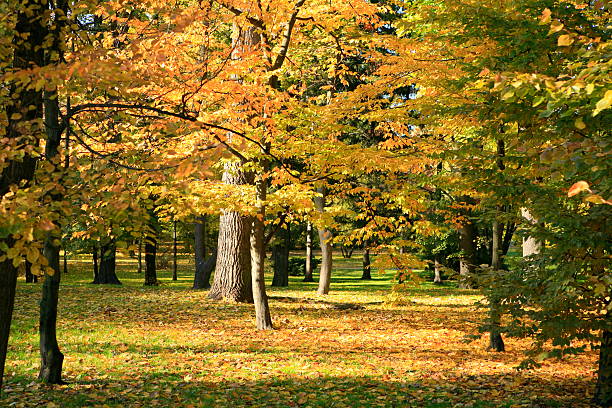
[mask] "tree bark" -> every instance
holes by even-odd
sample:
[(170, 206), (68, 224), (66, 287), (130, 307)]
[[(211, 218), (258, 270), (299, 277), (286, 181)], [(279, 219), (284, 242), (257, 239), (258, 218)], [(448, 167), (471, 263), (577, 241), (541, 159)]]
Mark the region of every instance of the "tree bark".
[(173, 272), (172, 279), (173, 281), (177, 281), (178, 277), (177, 276), (177, 223), (175, 219), (173, 222)]
[(142, 256), (142, 235), (139, 239), (138, 252), (138, 274), (142, 274), (143, 269)]
[(601, 336), (601, 345), (599, 357), (599, 363), (598, 376), (595, 391), (594, 402), (603, 407), (612, 407), (612, 331), (608, 330), (603, 330)]
[[(14, 32), (13, 69), (21, 70), (44, 65), (44, 49), (42, 44), (45, 39), (47, 22), (43, 19), (48, 4), (39, 0), (26, 0), (20, 4), (17, 14)], [(5, 108), (7, 124), (4, 134), (7, 139), (16, 139), (40, 132), (43, 113), (42, 104), (42, 92), (12, 82), (9, 86), (10, 98)], [(8, 345), (8, 341), (13, 309), (18, 271), (18, 266), (13, 263), (12, 259), (6, 259), (0, 263), (0, 391), (2, 387), (4, 370)], [(32, 180), (37, 161), (35, 157), (27, 153), (19, 160), (9, 160), (0, 172), (0, 199), (9, 191), (11, 185)], [(0, 242), (10, 248), (15, 243), (11, 237), (0, 240)], [(34, 145), (38, 144), (37, 140), (25, 139), (18, 142)], [(0, 256), (6, 256), (6, 251), (0, 250)]]
[(99, 280), (98, 255), (99, 251), (99, 250), (97, 245), (95, 245), (94, 244), (92, 253), (93, 263), (93, 268), (94, 278), (93, 282), (95, 282)]
[(312, 247), (312, 225), (308, 220), (306, 230), (306, 257), (305, 272), (305, 276), (302, 282), (314, 282), (313, 275), (313, 271), (312, 262), (313, 258)]
[(155, 214), (153, 212), (150, 216), (150, 222), (145, 239), (145, 267), (144, 286), (157, 286), (159, 283), (157, 276), (156, 254), (157, 250), (157, 237), (158, 229), (156, 224), (157, 222)]
[(363, 250), (363, 263), (362, 261), (363, 266), (361, 279), (364, 280), (372, 280), (371, 273), (370, 250), (367, 241), (364, 241)]
[[(17, 269), (13, 264), (12, 259), (6, 259), (0, 263), (0, 391), (2, 390), (2, 386), (4, 370), (8, 345), (8, 341), (14, 303), (17, 278)], [(9, 247), (13, 246), (11, 240), (3, 240)], [(0, 252), (0, 256), (5, 254)]]
[(476, 260), (476, 245), (475, 247), (476, 230), (474, 225), (471, 220), (466, 220), (459, 231), (460, 235), (460, 247), (461, 251), (460, 260), (460, 279), (459, 288), (469, 289), (473, 287), (467, 280), (468, 276), (474, 273)]
[(282, 244), (273, 247), (272, 254), (274, 268), (274, 272), (272, 284), (273, 287), (285, 287), (289, 286), (289, 268), (290, 234), (289, 226), (287, 223), (287, 229), (282, 231)]
[(193, 289), (210, 289), (210, 278), (215, 267), (217, 256), (217, 252), (215, 249), (211, 256), (206, 260), (206, 216), (202, 215), (196, 219), (196, 223), (194, 223), (194, 241), (195, 263), (195, 271)]
[(256, 327), (260, 330), (271, 329), (273, 328), (265, 285), (264, 263), (265, 257), (265, 237), (264, 231), (265, 209), (266, 192), (267, 186), (265, 181), (260, 174), (256, 180), (257, 208), (257, 213), (252, 222), (252, 227), (250, 237), (251, 270), (252, 288), (256, 319)]
[[(331, 231), (324, 228), (319, 228), (318, 232), (321, 250), (321, 261), (319, 283), (317, 293), (323, 295), (329, 293), (332, 269), (332, 245), (331, 241), (333, 237)], [(323, 213), (325, 206), (325, 190), (322, 188), (317, 188), (317, 192), (321, 195), (314, 198), (315, 206), (318, 212)]]
[[(499, 311), (499, 304), (496, 300), (492, 299), (489, 306), (490, 329), (489, 344), (489, 349), (499, 352), (505, 351), (505, 347), (500, 328), (501, 324), (501, 315)], [(502, 241), (501, 226), (498, 220), (494, 220), (492, 227), (492, 249), (491, 268), (497, 273), (502, 269), (501, 252), (502, 252), (501, 245)]]
[(114, 239), (100, 246), (100, 262), (98, 270), (97, 280), (94, 280), (93, 284), (113, 284), (120, 285), (121, 283), (116, 274), (116, 248)]
[(434, 279), (433, 283), (437, 285), (442, 285), (443, 281), (442, 279), (441, 266), (437, 256), (434, 259)]
[[(208, 297), (215, 300), (226, 299), (230, 301), (252, 303), (253, 297), (251, 279), (251, 269), (250, 234), (252, 221), (251, 217), (242, 215), (235, 211), (226, 210), (221, 214), (219, 226), (218, 249), (217, 261), (213, 284)], [(239, 163), (228, 163), (223, 174), (223, 181), (228, 184), (240, 185), (252, 183), (252, 176), (244, 172)]]

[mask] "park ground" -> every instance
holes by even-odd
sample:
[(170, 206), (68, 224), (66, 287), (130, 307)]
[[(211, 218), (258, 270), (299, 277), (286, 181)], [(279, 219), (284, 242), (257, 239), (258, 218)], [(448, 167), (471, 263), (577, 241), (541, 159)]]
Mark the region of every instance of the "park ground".
[(6, 370), (6, 384), (0, 407), (429, 407), (589, 407), (594, 385), (597, 355), (593, 351), (572, 359), (544, 361), (542, 368), (529, 371), (516, 371), (529, 342), (506, 338), (507, 353), (486, 351), (486, 336), (468, 343), (465, 337), (475, 332), (484, 312), (473, 305), (479, 298), (476, 291), (457, 289), (452, 283), (439, 287), (425, 283), (392, 294), (393, 274), (373, 273), (374, 281), (360, 281), (359, 254), (350, 259), (336, 258), (330, 296), (315, 295), (316, 283), (302, 283), (300, 277), (291, 277), (289, 288), (268, 288), (275, 331), (255, 331), (253, 305), (218, 302), (207, 299), (207, 292), (191, 290), (193, 263), (183, 258), (180, 263), (178, 281), (172, 282), (170, 269), (159, 271), (160, 287), (144, 287), (133, 258), (120, 258), (117, 266), (123, 286), (93, 286), (90, 261), (84, 258), (71, 261), (69, 274), (62, 277), (58, 338), (65, 357), (64, 374), (67, 385), (49, 387), (36, 381), (39, 364), (37, 325), (40, 284), (19, 283)]

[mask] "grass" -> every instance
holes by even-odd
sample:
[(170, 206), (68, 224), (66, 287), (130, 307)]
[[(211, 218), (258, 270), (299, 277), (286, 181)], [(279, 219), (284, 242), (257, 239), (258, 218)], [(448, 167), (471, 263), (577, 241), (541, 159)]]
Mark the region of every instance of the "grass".
[[(473, 332), (483, 313), (472, 305), (479, 294), (451, 286), (422, 285), (404, 290), (401, 295), (391, 296), (392, 274), (374, 275), (373, 281), (360, 281), (360, 259), (356, 253), (351, 260), (336, 258), (330, 296), (316, 296), (316, 283), (303, 283), (299, 277), (291, 277), (289, 288), (269, 288), (270, 302), (276, 331), (254, 331), (253, 306), (210, 301), (206, 291), (191, 291), (193, 263), (181, 259), (178, 282), (171, 282), (171, 270), (160, 271), (161, 287), (142, 287), (143, 276), (137, 274), (134, 260), (121, 258), (117, 272), (124, 286), (91, 286), (91, 266), (85, 258), (70, 263), (70, 274), (63, 276), (58, 327), (60, 347), (65, 355), (64, 372), (68, 385), (48, 386), (36, 382), (39, 362), (37, 333), (39, 285), (19, 282), (6, 371), (6, 383), (0, 406), (5, 407), (372, 407), (587, 407), (593, 387), (596, 356), (593, 352), (568, 361), (548, 361), (538, 370), (518, 373), (515, 369), (528, 343), (518, 340), (506, 340), (508, 353), (487, 352), (485, 338), (468, 344), (463, 339)], [(340, 310), (333, 306), (350, 302), (362, 306), (357, 310)]]

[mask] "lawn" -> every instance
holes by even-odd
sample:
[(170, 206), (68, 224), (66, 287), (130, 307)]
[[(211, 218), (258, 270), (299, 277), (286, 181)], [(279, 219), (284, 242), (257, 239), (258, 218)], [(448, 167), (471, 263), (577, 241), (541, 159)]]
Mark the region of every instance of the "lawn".
[(19, 283), (7, 363), (5, 392), (0, 398), (1, 407), (245, 407), (587, 407), (592, 396), (597, 355), (593, 352), (567, 361), (548, 361), (538, 370), (517, 372), (515, 368), (520, 361), (527, 342), (507, 339), (507, 353), (487, 352), (485, 337), (467, 344), (465, 336), (473, 333), (484, 312), (473, 306), (478, 293), (449, 286), (420, 285), (391, 297), (392, 274), (373, 274), (374, 281), (359, 281), (361, 260), (357, 253), (351, 260), (336, 258), (331, 293), (325, 297), (315, 295), (316, 283), (302, 283), (299, 277), (291, 277), (289, 288), (268, 288), (276, 331), (255, 332), (253, 306), (210, 301), (206, 291), (191, 291), (193, 263), (183, 259), (179, 267), (179, 281), (171, 282), (171, 270), (160, 271), (161, 287), (142, 287), (143, 276), (137, 274), (134, 260), (119, 259), (118, 274), (124, 286), (91, 286), (91, 266), (86, 259), (70, 262), (70, 274), (63, 276), (58, 327), (60, 347), (65, 355), (64, 374), (67, 385), (47, 386), (36, 382), (39, 362), (37, 329), (39, 284)]

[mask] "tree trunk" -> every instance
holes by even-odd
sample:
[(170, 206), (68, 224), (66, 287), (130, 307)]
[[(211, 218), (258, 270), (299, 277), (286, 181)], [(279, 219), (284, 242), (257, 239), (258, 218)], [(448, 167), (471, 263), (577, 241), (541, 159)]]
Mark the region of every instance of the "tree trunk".
[(264, 229), (266, 192), (267, 186), (261, 175), (256, 178), (257, 213), (252, 222), (252, 227), (250, 237), (251, 271), (252, 285), (252, 289), (256, 318), (256, 327), (260, 330), (271, 329), (273, 328), (265, 285), (264, 263), (265, 257)]
[(93, 268), (94, 278), (93, 283), (99, 280), (98, 256), (98, 254), (99, 250), (96, 244), (95, 246), (93, 246), (92, 256), (93, 260)]
[[(500, 327), (501, 323), (501, 316), (499, 310), (499, 302), (491, 298), (489, 307), (490, 329), (490, 334), (489, 349), (499, 352), (505, 351), (505, 347), (503, 339), (501, 335)], [(496, 220), (494, 219), (492, 229), (492, 251), (491, 266), (495, 273), (499, 273), (502, 268), (501, 255), (501, 224)]]
[[(317, 293), (322, 295), (330, 293), (329, 292), (332, 268), (332, 245), (331, 241), (333, 237), (331, 231), (324, 228), (319, 228), (318, 232), (321, 250), (321, 261), (319, 283)], [(314, 200), (317, 211), (323, 214), (325, 206), (325, 192), (323, 188), (317, 188), (317, 192), (322, 196), (317, 196)]]
[(113, 284), (120, 285), (121, 283), (116, 274), (116, 248), (114, 239), (112, 239), (107, 243), (100, 246), (100, 264), (98, 270), (97, 280), (94, 280), (93, 284)]
[[(523, 257), (531, 256), (540, 253), (540, 243), (533, 237), (528, 237), (523, 239), (522, 250)], [(537, 223), (537, 221), (532, 215), (529, 210), (525, 208), (521, 208), (521, 213), (528, 223), (533, 224)]]
[[(2, 389), (3, 376), (8, 345), (8, 341), (14, 303), (18, 269), (14, 265), (11, 259), (6, 259), (0, 263), (0, 394)], [(3, 240), (1, 241), (11, 247), (13, 243), (12, 240)], [(0, 256), (5, 254), (0, 251)]]
[(367, 242), (368, 241), (364, 241), (363, 252), (363, 267), (361, 279), (364, 280), (372, 280), (371, 273), (370, 250), (370, 249)]
[(142, 235), (139, 239), (138, 252), (138, 274), (142, 274), (143, 269), (142, 256)]
[(146, 237), (145, 242), (145, 275), (144, 286), (156, 286), (160, 284), (157, 278), (156, 267), (156, 260), (157, 240), (156, 231), (149, 230)]
[(63, 272), (64, 274), (68, 274), (68, 265), (67, 252), (64, 248), (63, 257)]
[[(21, 70), (44, 65), (44, 49), (42, 45), (45, 39), (47, 22), (44, 18), (47, 4), (37, 0), (25, 0), (19, 5), (14, 30), (13, 69)], [(3, 133), (5, 138), (14, 139), (29, 135), (36, 135), (41, 131), (42, 107), (42, 92), (29, 87), (12, 83), (7, 87), (11, 97), (5, 107), (5, 111), (7, 127)], [(2, 387), (10, 327), (12, 318), (18, 270), (11, 258), (0, 262), (0, 391)], [(27, 153), (19, 160), (8, 160), (0, 172), (0, 200), (9, 190), (11, 185), (17, 185), (22, 182), (32, 180), (37, 160), (31, 155)], [(0, 242), (9, 248), (13, 247), (14, 242), (10, 237), (0, 240)], [(37, 145), (38, 141), (26, 139), (31, 145)], [(0, 257), (6, 256), (6, 252), (0, 249)]]
[(285, 287), (289, 286), (289, 263), (290, 241), (290, 233), (289, 226), (287, 223), (287, 229), (282, 232), (283, 239), (282, 240), (282, 244), (272, 248), (272, 255), (274, 268), (274, 272), (272, 284), (273, 287)]
[(594, 399), (595, 403), (603, 407), (612, 407), (612, 331), (608, 330), (603, 330), (601, 336), (601, 345), (599, 357), (599, 367)]
[(193, 289), (210, 289), (210, 285), (209, 281), (212, 274), (215, 268), (217, 260), (217, 251), (218, 250), (214, 249), (211, 255), (197, 267), (196, 273), (194, 278)]
[(177, 276), (177, 223), (175, 219), (173, 222), (173, 272), (172, 279), (173, 281), (177, 281), (178, 277)]
[[(218, 249), (217, 261), (213, 284), (208, 297), (215, 300), (223, 299), (238, 302), (253, 303), (253, 298), (251, 278), (251, 267), (250, 234), (252, 221), (250, 216), (244, 216), (237, 212), (227, 210), (221, 214), (219, 226)], [(250, 184), (253, 176), (244, 172), (239, 163), (227, 163), (222, 180), (227, 184), (237, 185)]]
[(475, 269), (476, 255), (476, 245), (475, 247), (476, 230), (471, 220), (466, 220), (459, 231), (460, 235), (460, 247), (461, 251), (460, 260), (460, 279), (459, 288), (470, 289), (472, 286), (467, 279), (469, 275), (473, 274)]
[[(41, 365), (38, 379), (51, 384), (62, 384), (62, 366), (64, 357), (60, 350), (58, 345), (56, 332), (60, 281), (61, 277), (60, 261), (61, 225), (56, 220), (55, 228), (47, 233), (44, 245), (44, 254), (50, 267), (53, 271), (52, 275), (46, 274), (42, 289), (42, 297), (40, 303), (40, 313), (39, 324)], [(57, 181), (57, 185), (62, 184), (63, 176), (60, 172), (62, 168), (58, 150), (61, 143), (61, 134), (59, 100), (57, 88), (44, 91), (44, 120), (47, 136), (45, 147), (45, 158), (52, 164), (51, 179)], [(55, 22), (54, 41), (48, 52), (55, 51), (61, 54), (61, 48), (59, 44), (60, 24), (65, 24), (65, 19), (61, 22)], [(63, 198), (61, 193), (54, 189), (46, 195), (53, 202), (60, 202)], [(59, 2), (58, 6), (62, 7), (66, 17), (67, 6), (65, 2)], [(61, 214), (56, 213), (59, 219)]]
[[(216, 264), (217, 252), (215, 249), (207, 261), (206, 256), (206, 216), (202, 215), (196, 219), (196, 223), (194, 223), (194, 241), (195, 263), (195, 271), (193, 289), (210, 289), (210, 278)], [(213, 256), (214, 260), (210, 261)]]
[(434, 279), (433, 283), (437, 285), (442, 285), (443, 281), (442, 279), (441, 266), (437, 256), (434, 259)]
[(53, 275), (46, 275), (42, 286), (42, 298), (40, 302), (40, 315), (39, 324), (41, 365), (39, 375), (39, 379), (46, 383), (55, 384), (63, 384), (61, 377), (64, 357), (59, 349), (56, 331), (57, 311), (59, 296), (59, 290), (61, 274), (60, 267), (60, 250), (59, 246), (54, 244), (58, 238), (51, 235), (46, 238), (44, 249), (44, 254), (54, 272)]
[(33, 274), (31, 270), (32, 266), (31, 262), (30, 262), (26, 260), (25, 263), (25, 279), (26, 283), (37, 283), (38, 281), (38, 276)]
[(305, 276), (302, 282), (314, 282), (313, 275), (313, 271), (312, 262), (313, 258), (312, 247), (312, 225), (308, 220), (306, 230), (306, 257), (305, 272)]

